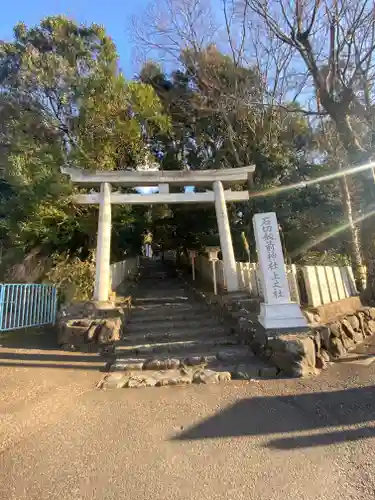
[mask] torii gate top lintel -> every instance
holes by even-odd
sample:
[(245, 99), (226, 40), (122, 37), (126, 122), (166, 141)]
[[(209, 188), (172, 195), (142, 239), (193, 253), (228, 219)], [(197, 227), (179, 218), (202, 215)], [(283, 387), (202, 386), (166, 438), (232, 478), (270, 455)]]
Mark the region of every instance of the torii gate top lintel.
[(252, 176), (255, 170), (255, 165), (236, 168), (209, 170), (174, 170), (170, 171), (152, 170), (141, 171), (135, 170), (103, 171), (91, 171), (70, 167), (61, 167), (61, 172), (70, 176), (71, 181), (75, 184), (85, 186), (97, 186), (105, 182), (115, 185), (119, 185), (128, 187), (149, 186), (157, 186), (160, 184), (167, 184), (177, 186), (187, 186), (212, 187), (213, 182), (217, 181), (221, 181), (224, 186), (229, 186), (237, 182), (252, 182)]

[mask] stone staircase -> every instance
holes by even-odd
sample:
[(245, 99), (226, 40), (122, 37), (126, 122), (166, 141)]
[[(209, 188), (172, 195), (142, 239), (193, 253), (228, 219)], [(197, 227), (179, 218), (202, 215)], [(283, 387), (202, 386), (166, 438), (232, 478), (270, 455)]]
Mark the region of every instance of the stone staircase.
[(173, 385), (183, 385), (193, 383), (215, 383), (238, 379), (251, 379), (272, 374), (270, 368), (257, 359), (246, 345), (241, 345), (235, 332), (234, 323), (224, 321), (218, 318), (204, 301), (199, 299), (187, 285), (179, 278), (174, 270), (167, 267), (161, 262), (144, 259), (142, 263), (140, 280), (136, 290), (130, 321), (126, 326), (122, 340), (115, 347), (115, 359), (106, 366), (109, 372), (98, 385), (103, 388), (143, 387)]

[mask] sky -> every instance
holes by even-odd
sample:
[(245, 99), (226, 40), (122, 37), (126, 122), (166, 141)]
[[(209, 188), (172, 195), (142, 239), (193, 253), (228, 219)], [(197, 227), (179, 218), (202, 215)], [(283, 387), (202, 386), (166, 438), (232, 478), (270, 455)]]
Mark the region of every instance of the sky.
[[(88, 24), (95, 23), (103, 25), (107, 33), (115, 42), (120, 58), (120, 65), (122, 70), (129, 79), (136, 73), (136, 65), (134, 61), (133, 45), (130, 39), (127, 30), (131, 22), (131, 18), (139, 13), (149, 4), (150, 0), (3, 0), (7, 2), (1, 6), (0, 25), (0, 40), (12, 40), (14, 25), (21, 21), (30, 27), (39, 23), (42, 18), (60, 14), (64, 14), (78, 22)], [(142, 188), (140, 192), (147, 194), (155, 190), (152, 188)], [(187, 187), (188, 191), (192, 191), (193, 187)]]
[(11, 40), (13, 35), (13, 27), (17, 22), (22, 21), (28, 26), (32, 26), (38, 24), (41, 18), (54, 15), (63, 14), (81, 23), (95, 23), (103, 25), (116, 44), (120, 59), (120, 66), (127, 77), (131, 78), (135, 72), (134, 56), (127, 28), (130, 24), (132, 16), (140, 12), (149, 4), (150, 0), (4, 0), (1, 5), (0, 26), (0, 40)]

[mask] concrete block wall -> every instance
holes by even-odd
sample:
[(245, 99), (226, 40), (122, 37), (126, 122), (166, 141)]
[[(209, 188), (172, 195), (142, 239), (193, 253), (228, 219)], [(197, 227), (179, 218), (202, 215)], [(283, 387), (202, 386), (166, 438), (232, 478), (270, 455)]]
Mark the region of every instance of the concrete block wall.
[(126, 280), (128, 276), (136, 273), (139, 266), (139, 256), (133, 257), (111, 264), (110, 268), (111, 284), (111, 289), (114, 291), (122, 282)]
[[(333, 302), (357, 295), (358, 294), (351, 266), (297, 266), (293, 264), (286, 266), (288, 280), (292, 300), (299, 303), (301, 302), (301, 298), (304, 294), (300, 288), (300, 284), (298, 278), (298, 272), (301, 272), (307, 297), (307, 305), (313, 307)], [(254, 263), (237, 262), (237, 271), (239, 290), (248, 291), (251, 296), (258, 297), (263, 297), (262, 287), (258, 265)], [(207, 257), (200, 255), (195, 260), (196, 271), (207, 281), (212, 282), (213, 280), (212, 263), (208, 261)], [(219, 287), (224, 288), (226, 287), (224, 272), (223, 261), (216, 261), (216, 280)]]

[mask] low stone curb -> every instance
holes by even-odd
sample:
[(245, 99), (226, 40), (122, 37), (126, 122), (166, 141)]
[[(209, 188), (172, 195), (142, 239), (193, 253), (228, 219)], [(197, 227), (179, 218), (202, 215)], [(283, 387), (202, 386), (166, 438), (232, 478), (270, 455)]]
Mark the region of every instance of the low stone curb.
[(102, 389), (127, 388), (159, 387), (168, 386), (180, 386), (194, 384), (214, 384), (236, 380), (255, 380), (259, 378), (265, 378), (276, 377), (278, 370), (274, 367), (263, 367), (255, 370), (254, 366), (243, 364), (235, 368), (223, 367), (223, 370), (215, 370), (207, 368), (204, 365), (192, 367), (181, 367), (178, 369), (161, 370), (157, 371), (155, 370), (119, 371), (115, 370), (105, 375), (102, 380), (98, 383), (97, 388)]
[(231, 380), (231, 374), (228, 372), (219, 372), (199, 367), (200, 368), (190, 369), (183, 368), (179, 370), (170, 370), (166, 372), (161, 371), (133, 372), (116, 372), (106, 375), (99, 383), (97, 387), (101, 389), (124, 388), (162, 387), (169, 386), (181, 386), (193, 384), (212, 384)]

